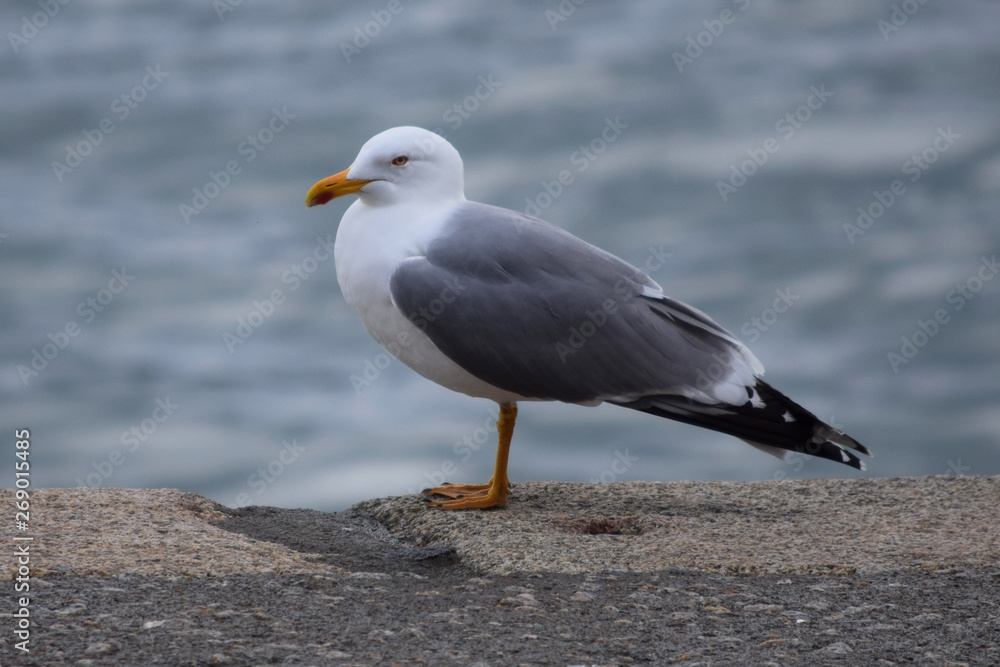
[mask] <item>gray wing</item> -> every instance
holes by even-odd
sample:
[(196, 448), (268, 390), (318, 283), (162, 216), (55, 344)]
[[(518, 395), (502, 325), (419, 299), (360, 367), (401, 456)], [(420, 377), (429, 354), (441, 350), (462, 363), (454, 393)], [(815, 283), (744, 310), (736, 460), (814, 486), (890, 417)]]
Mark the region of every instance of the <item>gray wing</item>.
[(864, 470), (853, 450), (870, 456), (868, 448), (826, 423), (760, 379), (764, 368), (745, 346), (700, 311), (665, 297), (657, 284), (629, 264), (542, 221), (486, 205), (471, 203), (462, 205), (424, 255), (405, 259), (389, 280), (393, 303), (453, 361), (483, 381), (524, 397), (578, 403), (612, 402), (618, 405), (737, 436), (772, 454), (796, 450)]
[(471, 374), (493, 385), (529, 398), (579, 403), (608, 400), (622, 403), (649, 395), (676, 395), (710, 403), (743, 404), (753, 395), (754, 376), (764, 372), (759, 363), (739, 341), (699, 311), (664, 296), (659, 286), (636, 268), (550, 224), (500, 208), (470, 202), (462, 205), (423, 256), (411, 257), (398, 267), (389, 284), (395, 306), (423, 330), (441, 351)]

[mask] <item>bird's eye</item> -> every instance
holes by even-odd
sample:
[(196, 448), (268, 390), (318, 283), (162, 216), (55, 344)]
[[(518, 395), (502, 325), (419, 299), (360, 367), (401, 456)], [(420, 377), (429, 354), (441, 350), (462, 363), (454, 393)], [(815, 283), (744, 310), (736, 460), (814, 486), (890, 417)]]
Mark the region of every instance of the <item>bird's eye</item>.
[(391, 160), (391, 164), (395, 166), (403, 166), (408, 163), (409, 159), (406, 155), (401, 155), (396, 157)]

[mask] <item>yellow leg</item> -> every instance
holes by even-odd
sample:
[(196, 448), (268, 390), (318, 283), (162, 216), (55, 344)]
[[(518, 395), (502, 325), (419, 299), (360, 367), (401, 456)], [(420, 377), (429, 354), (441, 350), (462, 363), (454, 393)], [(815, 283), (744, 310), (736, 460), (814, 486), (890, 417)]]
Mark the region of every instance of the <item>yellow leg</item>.
[(453, 499), (445, 501), (434, 501), (429, 498), (425, 500), (430, 506), (446, 510), (469, 509), (482, 509), (505, 506), (509, 489), (509, 481), (507, 475), (507, 467), (510, 445), (517, 414), (516, 403), (501, 404), (497, 423), (498, 433), (498, 446), (494, 474), (486, 484), (449, 484), (422, 491), (426, 495), (440, 495)]

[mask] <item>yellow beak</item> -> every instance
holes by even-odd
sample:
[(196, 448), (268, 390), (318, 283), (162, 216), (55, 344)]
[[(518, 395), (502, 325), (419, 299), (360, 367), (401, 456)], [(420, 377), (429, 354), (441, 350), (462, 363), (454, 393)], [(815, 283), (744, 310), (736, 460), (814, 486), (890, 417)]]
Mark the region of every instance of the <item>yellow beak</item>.
[(345, 195), (356, 193), (363, 187), (372, 181), (347, 178), (348, 169), (317, 182), (310, 188), (305, 201), (306, 208), (324, 204), (335, 198)]

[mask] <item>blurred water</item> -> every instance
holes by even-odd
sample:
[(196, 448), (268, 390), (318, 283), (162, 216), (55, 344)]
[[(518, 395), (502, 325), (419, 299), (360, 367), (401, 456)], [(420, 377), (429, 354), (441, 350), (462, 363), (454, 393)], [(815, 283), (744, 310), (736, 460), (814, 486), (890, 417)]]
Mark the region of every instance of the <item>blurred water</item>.
[[(70, 3), (50, 17), (36, 1), (5, 2), (0, 9), (5, 42), (0, 55), (0, 308), (0, 423), (32, 429), (34, 484), (172, 487), (201, 492), (224, 503), (340, 509), (362, 498), (413, 491), (441, 479), (484, 481), (492, 468), (495, 406), (434, 387), (394, 361), (359, 393), (349, 379), (385, 359), (345, 306), (324, 248), (349, 201), (304, 211), (303, 196), (313, 182), (349, 165), (363, 141), (385, 128), (410, 123), (441, 131), (463, 152), (469, 198), (522, 210), (532, 202), (544, 217), (648, 270), (674, 296), (699, 307), (745, 339), (768, 368), (768, 380), (874, 449), (869, 475), (1000, 474), (1000, 282), (988, 266), (1000, 247), (1000, 7), (989, 2), (926, 3), (909, 16), (889, 2), (712, 2), (585, 4), (568, 13), (569, 3), (369, 2), (337, 7), (300, 2), (228, 4), (190, 1)], [(853, 475), (845, 466), (794, 457), (782, 464), (731, 438), (619, 409), (532, 404), (521, 411), (509, 472), (514, 480), (749, 479)], [(595, 142), (609, 118), (627, 126), (613, 144)], [(574, 179), (553, 200), (544, 188), (565, 169)], [(258, 325), (244, 342), (225, 342), (249, 316)], [(788, 290), (795, 298), (783, 314), (769, 308)], [(857, 228), (858, 206), (877, 214)], [(923, 346), (903, 350), (902, 336)]]

